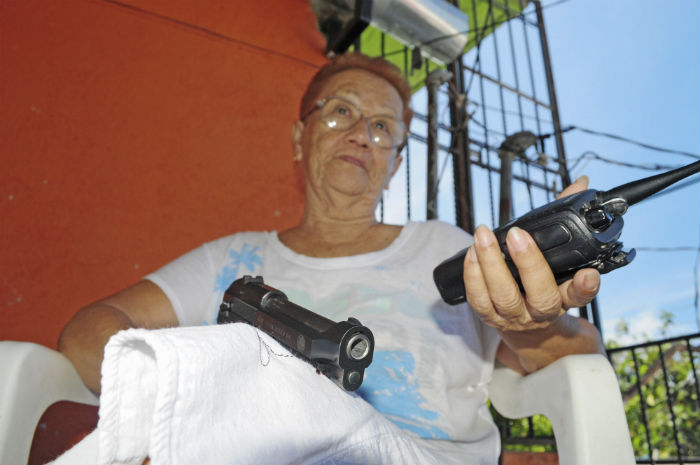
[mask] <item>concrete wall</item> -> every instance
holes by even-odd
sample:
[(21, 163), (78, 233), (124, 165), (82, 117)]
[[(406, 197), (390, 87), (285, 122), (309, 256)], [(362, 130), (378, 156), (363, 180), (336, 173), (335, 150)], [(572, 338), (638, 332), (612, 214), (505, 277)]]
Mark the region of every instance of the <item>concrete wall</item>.
[(299, 176), (294, 170), (289, 135), (304, 85), (323, 62), (325, 41), (315, 27), (315, 18), (306, 0), (209, 0), (198, 2), (179, 0), (68, 0), (60, 2), (33, 0), (5, 0), (0, 7), (0, 339), (28, 340), (54, 347), (60, 330), (78, 308), (127, 286), (172, 259), (206, 241), (235, 231), (283, 229), (299, 220), (303, 199)]

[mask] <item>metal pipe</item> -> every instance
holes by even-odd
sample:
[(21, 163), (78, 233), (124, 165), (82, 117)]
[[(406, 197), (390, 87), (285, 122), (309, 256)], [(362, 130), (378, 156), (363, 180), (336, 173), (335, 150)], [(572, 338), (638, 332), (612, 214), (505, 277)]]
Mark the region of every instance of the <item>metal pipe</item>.
[(499, 226), (503, 226), (510, 221), (512, 214), (512, 166), (514, 155), (510, 150), (499, 150), (500, 164), (500, 180), (499, 203)]
[(453, 167), (456, 225), (469, 233), (473, 233), (475, 229), (473, 205), (473, 193), (471, 175), (472, 162), (469, 153), (469, 146), (468, 119), (466, 105), (467, 105), (463, 73), (462, 56), (451, 65), (453, 75), (452, 79), (457, 95), (450, 99), (450, 117), (452, 128), (451, 136), (452, 140), (451, 146), (454, 147), (453, 158)]
[(552, 115), (552, 119), (559, 163), (559, 171), (564, 186), (568, 186), (571, 182), (570, 176), (566, 164), (566, 158), (562, 135), (560, 119), (552, 69), (547, 37), (543, 18), (541, 2), (538, 0), (533, 0), (537, 17), (537, 23), (540, 35), (541, 46), (548, 90)]
[(437, 99), (437, 90), (442, 84), (451, 78), (451, 73), (443, 69), (436, 69), (428, 74), (426, 78), (426, 86), (428, 97), (428, 113), (427, 118), (428, 122), (427, 143), (427, 206), (426, 217), (428, 220), (437, 218), (438, 169), (437, 157), (438, 147), (438, 122)]
[(512, 203), (512, 166), (514, 157), (525, 158), (524, 155), (526, 149), (536, 144), (539, 138), (529, 131), (521, 131), (507, 137), (503, 142), (499, 148), (500, 166), (500, 185), (499, 208), (499, 226), (503, 226), (510, 221), (513, 212)]

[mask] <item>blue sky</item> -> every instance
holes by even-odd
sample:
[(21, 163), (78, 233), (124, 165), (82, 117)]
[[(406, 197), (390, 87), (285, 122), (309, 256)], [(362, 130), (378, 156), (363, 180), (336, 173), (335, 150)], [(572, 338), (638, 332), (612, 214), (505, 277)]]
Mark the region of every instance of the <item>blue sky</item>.
[[(700, 155), (700, 3), (696, 0), (674, 0), (667, 2), (653, 2), (649, 0), (546, 0), (543, 4), (562, 127), (571, 125), (621, 136), (648, 144)], [(604, 336), (624, 343), (659, 337), (659, 313), (664, 310), (674, 313), (674, 323), (667, 336), (698, 332), (698, 317), (695, 299), (696, 266), (700, 244), (700, 181), (690, 186), (632, 206), (624, 217), (625, 225), (621, 239), (627, 248), (637, 248), (637, 257), (630, 265), (604, 276), (599, 300)], [(696, 161), (690, 157), (659, 152), (579, 131), (569, 131), (563, 137), (572, 177), (587, 174), (591, 180), (591, 188), (606, 190), (624, 183), (659, 173), (584, 159), (574, 163), (584, 152), (591, 151), (602, 157), (632, 164), (679, 166)], [(385, 198), (387, 208), (385, 220), (395, 223), (406, 222), (405, 162)], [(416, 152), (411, 170), (411, 219), (425, 219), (425, 170), (414, 168), (424, 161), (421, 145)], [(450, 189), (441, 189), (438, 200), (441, 220), (455, 217)], [(487, 198), (475, 194), (476, 222), (491, 225)], [(628, 322), (630, 335), (619, 337), (614, 329), (622, 318)], [(414, 96), (413, 107), (424, 112), (425, 96), (419, 93)], [(644, 249), (680, 246), (695, 250), (657, 252)], [(448, 164), (440, 186), (451, 186), (452, 174)], [(425, 133), (424, 124), (414, 120), (411, 131)], [(484, 176), (475, 176), (475, 190), (484, 182)], [(446, 110), (441, 112), (441, 119), (446, 120)], [(485, 51), (482, 61), (489, 59)]]
[[(544, 10), (562, 123), (610, 133), (658, 146), (700, 154), (700, 3), (696, 0), (675, 0), (667, 2), (653, 2), (649, 0), (570, 0)], [(622, 318), (627, 319), (634, 340), (658, 336), (660, 310), (672, 311), (676, 322), (669, 335), (685, 334), (698, 331), (698, 317), (695, 302), (695, 271), (700, 243), (700, 181), (690, 186), (631, 207), (626, 215), (622, 239), (626, 246), (639, 248), (636, 260), (628, 266), (605, 276), (599, 299), (606, 337), (614, 337), (614, 325)], [(589, 149), (601, 156), (629, 163), (679, 166), (695, 161), (689, 157), (658, 152), (573, 130), (565, 136), (567, 159), (573, 160)], [(593, 188), (604, 190), (657, 172), (626, 168), (597, 161), (581, 162), (572, 173), (572, 177), (587, 173)], [(694, 251), (659, 252), (643, 250), (647, 247), (679, 247), (695, 247)]]

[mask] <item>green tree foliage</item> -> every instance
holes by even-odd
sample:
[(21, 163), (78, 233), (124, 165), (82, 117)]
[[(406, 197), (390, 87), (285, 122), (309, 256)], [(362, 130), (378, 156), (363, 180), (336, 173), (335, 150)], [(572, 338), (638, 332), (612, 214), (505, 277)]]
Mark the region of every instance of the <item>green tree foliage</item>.
[[(700, 363), (700, 336), (689, 339), (673, 338), (662, 344), (644, 345), (640, 344), (635, 348), (620, 350), (620, 345), (615, 341), (609, 342), (607, 347), (620, 384), (635, 455), (642, 459), (671, 459), (681, 457), (698, 459), (700, 455), (700, 402), (698, 398), (698, 382)], [(659, 331), (664, 339), (673, 321), (673, 314), (663, 310), (659, 316)], [(617, 337), (629, 337), (629, 325), (623, 319), (617, 326)]]
[(513, 451), (546, 452), (555, 451), (552, 425), (546, 417), (542, 415), (536, 415), (528, 419), (509, 420), (499, 414), (496, 410), (491, 407), (491, 412), (498, 427), (501, 432), (503, 448), (504, 450)]

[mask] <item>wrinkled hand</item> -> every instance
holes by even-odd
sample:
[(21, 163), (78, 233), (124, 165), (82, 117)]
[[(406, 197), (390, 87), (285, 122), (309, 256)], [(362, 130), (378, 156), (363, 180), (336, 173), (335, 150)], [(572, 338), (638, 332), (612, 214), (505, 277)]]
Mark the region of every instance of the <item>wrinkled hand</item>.
[[(483, 225), (476, 228), (474, 245), (467, 252), (464, 265), (464, 276), (467, 301), (484, 322), (500, 331), (527, 331), (547, 328), (570, 308), (586, 305), (596, 296), (600, 285), (600, 275), (596, 269), (581, 269), (572, 278), (558, 286), (548, 264), (529, 233), (517, 227), (511, 228), (507, 234), (506, 241), (509, 252), (519, 271), (525, 294), (521, 293), (505, 262), (494, 233)], [(586, 190), (588, 183), (587, 177), (581, 177), (558, 196), (562, 197)]]

